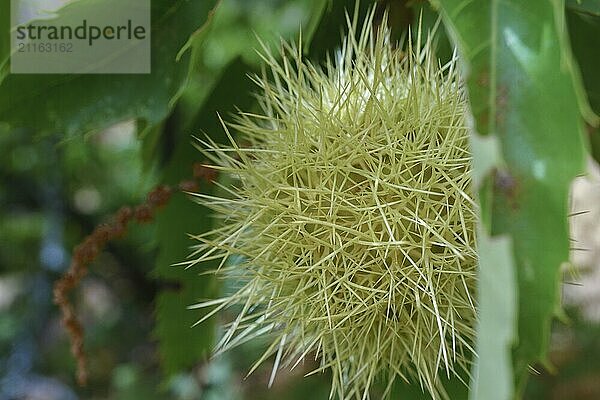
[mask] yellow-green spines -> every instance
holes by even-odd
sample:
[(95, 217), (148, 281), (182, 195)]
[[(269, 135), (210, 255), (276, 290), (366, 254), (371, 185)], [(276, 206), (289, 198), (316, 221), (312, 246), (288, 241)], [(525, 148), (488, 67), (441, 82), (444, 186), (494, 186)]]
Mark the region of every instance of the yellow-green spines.
[(259, 335), (269, 335), (273, 343), (256, 365), (275, 353), (275, 368), (292, 367), (310, 356), (320, 360), (320, 370), (330, 369), (333, 377), (332, 390), (341, 399), (367, 398), (374, 382), (383, 378), (389, 388), (396, 377), (420, 384), (436, 398), (445, 396), (438, 376), (468, 370), (475, 315), (473, 295), (477, 262), (474, 232), (476, 209), (472, 196), (465, 98), (454, 60), (441, 67), (433, 57), (430, 38), (424, 44), (399, 51), (384, 24), (374, 30), (371, 13), (358, 36), (347, 36), (340, 51), (322, 69), (304, 60), (295, 46), (284, 44), (280, 62), (267, 51), (264, 59), (270, 73), (255, 79), (260, 88), (258, 98), (263, 112), (256, 114), (240, 113), (232, 128), (238, 132), (238, 141), (227, 148), (206, 142), (204, 151), (220, 171), (237, 179), (224, 198), (198, 195), (198, 199), (222, 216), (222, 226), (196, 238), (200, 241), (194, 262), (222, 258), (220, 273), (231, 275), (244, 283), (234, 294), (201, 304), (196, 307), (214, 307), (211, 314), (231, 305), (242, 306), (238, 317), (229, 324), (216, 349), (220, 352)]

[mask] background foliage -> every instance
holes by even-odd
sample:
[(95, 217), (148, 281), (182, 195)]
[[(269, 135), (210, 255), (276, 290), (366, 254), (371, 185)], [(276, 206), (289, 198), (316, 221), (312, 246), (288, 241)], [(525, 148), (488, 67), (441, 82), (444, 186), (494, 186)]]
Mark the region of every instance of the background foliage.
[[(216, 330), (214, 319), (191, 330), (189, 326), (203, 315), (185, 306), (218, 293), (223, 283), (195, 270), (170, 267), (186, 258), (192, 241), (185, 235), (209, 229), (213, 223), (208, 211), (177, 194), (150, 226), (131, 228), (126, 237), (112, 244), (97, 260), (74, 298), (86, 328), (86, 349), (90, 358), (91, 385), (79, 389), (74, 382), (74, 363), (68, 355), (68, 343), (51, 300), (51, 284), (68, 265), (71, 250), (91, 229), (123, 205), (139, 203), (154, 184), (174, 184), (191, 176), (193, 163), (202, 160), (191, 144), (193, 135), (207, 134), (217, 141), (224, 140), (216, 112), (226, 118), (237, 109), (252, 110), (255, 106), (249, 74), (259, 72), (258, 37), (268, 46), (277, 46), (280, 38), (296, 40), (301, 29), (305, 55), (318, 62), (334, 51), (345, 25), (344, 9), (354, 10), (355, 1), (301, 0), (152, 1), (152, 75), (8, 75), (8, 0), (0, 1), (0, 147), (3, 157), (0, 171), (0, 398), (229, 399), (328, 398), (328, 376), (302, 377), (302, 370), (279, 375), (273, 388), (267, 389), (268, 364), (244, 381), (244, 374), (260, 351), (261, 343), (248, 344), (225, 356), (208, 361)], [(479, 237), (481, 251), (479, 353), (470, 395), (459, 384), (451, 398), (508, 399), (515, 393), (526, 398), (545, 399), (580, 375), (599, 374), (597, 336), (598, 326), (583, 322), (577, 309), (560, 310), (561, 265), (569, 260), (568, 197), (571, 179), (583, 173), (587, 154), (600, 158), (596, 113), (600, 112), (599, 49), (595, 41), (600, 35), (600, 1), (537, 2), (432, 0), (428, 1), (378, 1), (378, 7), (389, 10), (391, 22), (398, 38), (421, 17), (424, 27), (432, 27), (440, 16), (443, 24), (438, 30), (438, 56), (443, 59), (451, 56), (453, 43), (461, 55), (474, 118), (473, 147), (483, 220)], [(568, 332), (580, 356), (560, 360), (550, 339), (553, 317), (571, 320), (555, 329), (558, 334)], [(580, 392), (574, 385), (562, 398), (598, 398), (600, 387), (593, 385)], [(417, 387), (396, 386), (398, 399), (426, 398)], [(530, 368), (555, 371), (531, 378)], [(82, 0), (72, 6), (84, 8), (89, 0)], [(364, 11), (372, 2), (361, 0), (360, 7)], [(205, 184), (200, 190), (208, 192), (215, 188)]]

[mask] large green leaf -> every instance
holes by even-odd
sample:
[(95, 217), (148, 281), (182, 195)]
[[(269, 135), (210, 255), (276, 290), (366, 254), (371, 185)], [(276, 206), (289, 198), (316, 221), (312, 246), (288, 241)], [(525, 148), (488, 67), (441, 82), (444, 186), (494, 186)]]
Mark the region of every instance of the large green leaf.
[(510, 239), (506, 237), (498, 238), (491, 238), (488, 233), (480, 229), (477, 240), (478, 250), (482, 256), (480, 260), (479, 287), (479, 309), (478, 332), (476, 343), (478, 358), (473, 369), (473, 379), (471, 383), (470, 399), (501, 400), (511, 399), (514, 391), (510, 349), (514, 342), (514, 328), (516, 324), (516, 292), (511, 244)]
[[(131, 118), (142, 118), (151, 126), (165, 118), (186, 80), (189, 68), (189, 54), (185, 53), (177, 60), (178, 53), (191, 35), (205, 24), (217, 0), (190, 1), (186, 0), (153, 0), (151, 14), (151, 74), (130, 74), (87, 75), (71, 74), (35, 75), (10, 74), (0, 84), (0, 121), (7, 122), (14, 127), (29, 127), (40, 133), (53, 131), (68, 135), (83, 133), (103, 128), (121, 120)], [(87, 0), (74, 3), (68, 8), (70, 13), (81, 12), (77, 7), (85, 7), (90, 2), (105, 2), (110, 0)]]
[(479, 199), (482, 211), (477, 236), (477, 246), (479, 255), (478, 314), (476, 345), (477, 357), (472, 369), (469, 398), (473, 400), (483, 399), (490, 400), (505, 400), (511, 398), (514, 391), (513, 372), (511, 356), (511, 349), (515, 341), (517, 312), (516, 311), (516, 287), (512, 245), (510, 238), (506, 236), (491, 238), (488, 229), (492, 218), (490, 205), (492, 192), (486, 177), (489, 173), (501, 160), (499, 145), (496, 136), (481, 136), (473, 134), (471, 138), (471, 146), (474, 157), (473, 166), (473, 182), (479, 190)]
[[(560, 264), (568, 260), (569, 246), (567, 215), (567, 199), (570, 181), (584, 169), (584, 149), (578, 80), (573, 70), (564, 28), (564, 4), (560, 1), (545, 2), (503, 1), (481, 1), (439, 0), (445, 23), (468, 66), (467, 84), (477, 132), (496, 135), (504, 162), (496, 166), (491, 207), (492, 234), (509, 234), (512, 238), (518, 288), (518, 343), (514, 349), (513, 362), (517, 381), (521, 387), (529, 365), (538, 361), (547, 362), (546, 356), (551, 318), (557, 306)], [(481, 268), (500, 268), (491, 264), (492, 254), (483, 252)], [(481, 361), (482, 365), (494, 366), (491, 362)], [(494, 296), (483, 291), (480, 296)]]
[[(157, 240), (159, 244), (159, 253), (153, 275), (166, 284), (167, 289), (161, 291), (157, 299), (156, 312), (157, 323), (155, 333), (159, 340), (161, 358), (165, 371), (170, 374), (191, 366), (202, 360), (211, 351), (213, 343), (214, 324), (211, 319), (196, 327), (190, 327), (205, 314), (203, 310), (188, 311), (186, 307), (203, 299), (215, 298), (218, 286), (213, 275), (198, 275), (203, 270), (216, 267), (207, 263), (201, 266), (187, 269), (171, 266), (187, 259), (195, 242), (187, 235), (204, 233), (212, 228), (213, 221), (208, 208), (196, 204), (183, 195), (179, 194), (174, 196), (167, 206), (157, 217)], [(237, 59), (224, 71), (220, 80), (206, 100), (199, 108), (195, 118), (189, 124), (179, 119), (176, 111), (165, 125), (165, 129), (171, 130), (176, 144), (175, 150), (165, 168), (163, 182), (173, 184), (191, 177), (193, 163), (203, 161), (200, 153), (192, 144), (194, 135), (200, 137), (205, 133), (217, 142), (224, 142), (225, 135), (218, 118), (217, 112), (225, 117), (237, 108), (248, 109), (252, 101), (250, 90), (252, 83), (247, 77), (248, 67)], [(202, 182), (201, 192), (209, 194), (213, 191), (213, 185)]]

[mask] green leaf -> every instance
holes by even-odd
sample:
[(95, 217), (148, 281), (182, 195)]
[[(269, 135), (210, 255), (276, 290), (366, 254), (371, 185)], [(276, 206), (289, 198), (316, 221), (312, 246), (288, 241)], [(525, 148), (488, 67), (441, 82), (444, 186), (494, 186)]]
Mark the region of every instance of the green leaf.
[(473, 181), (476, 187), (480, 189), (481, 220), (478, 226), (477, 246), (480, 257), (479, 267), (478, 302), (478, 321), (476, 343), (476, 351), (478, 355), (472, 369), (469, 398), (473, 400), (483, 399), (490, 400), (504, 400), (512, 398), (514, 388), (511, 349), (515, 341), (517, 321), (516, 298), (517, 291), (511, 239), (507, 235), (491, 238), (486, 228), (491, 225), (491, 213), (490, 199), (492, 192), (489, 182), (484, 180), (487, 174), (497, 165), (501, 163), (499, 144), (496, 136), (487, 136), (471, 135), (471, 146), (473, 153)]
[[(190, 327), (205, 314), (204, 310), (189, 311), (186, 307), (203, 299), (216, 298), (218, 286), (213, 275), (199, 275), (201, 271), (217, 267), (208, 263), (187, 269), (171, 265), (187, 260), (191, 252), (191, 247), (197, 243), (187, 235), (202, 233), (212, 229), (213, 221), (209, 209), (196, 204), (189, 198), (177, 193), (156, 218), (159, 253), (153, 275), (172, 289), (162, 290), (157, 299), (156, 312), (157, 323), (155, 333), (159, 340), (160, 346), (159, 350), (164, 369), (169, 375), (198, 363), (212, 350), (214, 330), (214, 323), (211, 319), (196, 327)], [(166, 129), (171, 129), (176, 145), (175, 150), (165, 169), (163, 183), (175, 184), (191, 177), (193, 163), (203, 161), (200, 153), (192, 144), (194, 136), (201, 137), (204, 132), (217, 142), (225, 142), (225, 135), (218, 118), (217, 111), (227, 119), (227, 114), (235, 111), (235, 107), (248, 110), (253, 101), (250, 91), (252, 84), (247, 75), (248, 67), (237, 59), (224, 72), (220, 80), (202, 106), (198, 105), (197, 115), (190, 123), (180, 120), (176, 111), (165, 125)], [(202, 182), (201, 192), (209, 194), (213, 191), (213, 185)]]
[[(71, 74), (33, 75), (10, 74), (0, 84), (0, 121), (8, 122), (12, 127), (29, 127), (39, 133), (58, 132), (67, 136), (101, 129), (124, 119), (139, 118), (146, 120), (148, 126), (155, 125), (166, 117), (186, 80), (189, 68), (189, 52), (177, 59), (178, 53), (191, 35), (206, 23), (217, 0), (190, 1), (186, 0), (153, 0), (151, 14), (151, 74), (130, 74), (87, 75)], [(81, 12), (80, 8), (92, 3), (120, 0), (87, 0), (74, 3), (68, 8), (69, 13)]]
[(513, 397), (513, 378), (511, 364), (511, 355), (508, 350), (514, 343), (516, 320), (516, 292), (511, 244), (509, 237), (492, 238), (481, 228), (478, 233), (478, 250), (482, 256), (480, 260), (479, 285), (478, 290), (479, 294), (478, 333), (476, 343), (478, 359), (474, 366), (469, 399), (506, 400)]
[[(469, 68), (467, 80), (471, 105), (478, 132), (495, 135), (498, 139), (504, 164), (496, 166), (491, 209), (492, 234), (509, 234), (512, 239), (519, 298), (518, 341), (513, 354), (513, 365), (519, 388), (523, 386), (528, 366), (538, 361), (547, 362), (546, 356), (550, 329), (550, 322), (557, 305), (561, 263), (568, 261), (569, 243), (567, 216), (569, 183), (584, 170), (584, 146), (578, 80), (573, 68), (564, 27), (564, 8), (562, 2), (485, 1), (439, 0), (445, 23)], [(490, 265), (491, 254), (481, 253), (482, 266)], [(483, 292), (481, 296), (494, 296)]]

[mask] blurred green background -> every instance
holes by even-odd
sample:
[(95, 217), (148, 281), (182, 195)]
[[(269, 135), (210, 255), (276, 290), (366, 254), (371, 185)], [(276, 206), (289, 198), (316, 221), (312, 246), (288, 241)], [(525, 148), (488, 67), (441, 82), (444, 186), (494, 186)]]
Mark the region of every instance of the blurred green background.
[[(226, 314), (211, 323), (191, 329), (189, 324), (203, 315), (184, 308), (201, 297), (211, 297), (218, 291), (219, 282), (208, 282), (197, 276), (198, 271), (182, 272), (168, 266), (185, 258), (189, 244), (184, 233), (198, 233), (210, 224), (207, 212), (179, 193), (153, 224), (130, 227), (125, 237), (111, 243), (92, 265), (90, 272), (72, 297), (85, 327), (85, 345), (89, 360), (90, 382), (84, 389), (75, 383), (75, 363), (69, 351), (69, 343), (56, 307), (52, 302), (52, 286), (69, 265), (72, 248), (121, 206), (139, 204), (153, 187), (161, 182), (174, 183), (191, 175), (191, 165), (202, 158), (191, 145), (193, 135), (223, 136), (215, 115), (218, 110), (225, 118), (238, 107), (251, 111), (255, 105), (250, 93), (253, 87), (246, 75), (260, 71), (260, 58), (254, 49), (260, 47), (257, 37), (274, 49), (281, 38), (296, 40), (300, 30), (307, 39), (306, 53), (317, 60), (333, 50), (340, 37), (344, 7), (353, 8), (353, 1), (331, 2), (314, 0), (222, 0), (205, 30), (193, 24), (175, 51), (195, 32), (184, 62), (189, 62), (189, 71), (172, 91), (169, 105), (157, 110), (142, 102), (156, 117), (157, 123), (118, 116), (108, 129), (90, 129), (83, 135), (72, 135), (38, 121), (30, 127), (14, 128), (0, 122), (0, 292), (0, 400), (143, 399), (217, 400), (258, 399), (328, 399), (330, 378), (324, 374), (303, 378), (313, 365), (304, 365), (291, 372), (280, 371), (271, 390), (267, 386), (270, 370), (268, 361), (247, 379), (246, 374), (264, 346), (256, 340), (211, 361), (208, 355), (217, 324), (228, 319)], [(534, 373), (525, 392), (526, 399), (600, 399), (600, 319), (591, 311), (600, 309), (600, 296), (582, 298), (572, 295), (562, 322), (554, 324), (550, 357), (555, 371)], [(426, 2), (381, 1), (381, 8), (390, 7), (391, 23), (400, 35), (422, 10), (425, 25), (434, 23), (436, 14)], [(598, 258), (576, 259), (585, 269), (575, 280), (593, 285), (586, 277), (597, 270)], [(594, 246), (595, 227), (578, 231), (579, 240)], [(591, 208), (598, 202), (584, 202), (597, 193), (583, 190), (578, 194), (584, 201), (575, 211)], [(450, 56), (448, 40), (441, 34), (438, 51), (441, 58)], [(91, 116), (79, 116), (82, 126), (100, 127)], [(0, 105), (7, 105), (7, 89), (0, 85)], [(74, 96), (87, 90), (84, 81)], [(589, 185), (600, 185), (597, 175)], [(8, 75), (0, 73), (0, 83)]]

